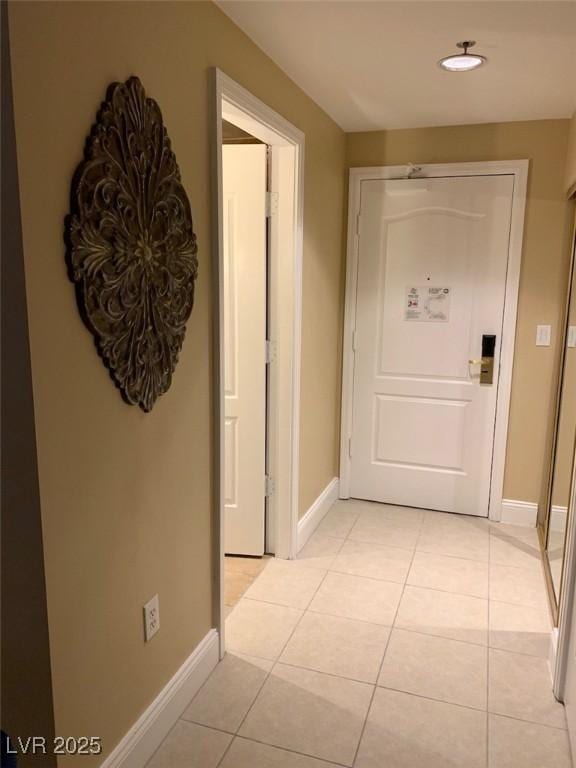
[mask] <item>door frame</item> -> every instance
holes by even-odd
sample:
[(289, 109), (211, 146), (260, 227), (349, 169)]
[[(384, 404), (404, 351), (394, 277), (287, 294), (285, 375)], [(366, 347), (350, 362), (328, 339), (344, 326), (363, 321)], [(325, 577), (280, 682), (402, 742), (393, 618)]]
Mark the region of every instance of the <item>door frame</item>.
[(510, 402), (522, 248), (529, 160), (409, 165), (350, 168), (349, 195), (345, 310), (344, 324), (340, 456), (340, 498), (350, 498), (351, 459), (349, 450), (352, 434), (354, 355), (354, 342), (358, 261), (358, 225), (360, 210), (361, 182), (369, 180), (384, 180), (414, 178), (433, 178), (512, 175), (514, 179), (504, 311), (497, 396), (489, 507), (488, 518), (497, 521), (501, 519), (506, 449)]
[[(567, 524), (565, 536), (561, 582), (556, 601), (556, 619), (557, 626), (553, 631), (549, 660), (552, 669), (554, 694), (559, 701), (565, 702), (566, 686), (570, 656), (570, 649), (576, 639), (572, 635), (575, 625), (574, 614), (576, 610), (576, 438), (575, 440), (572, 461), (572, 468), (567, 515)], [(551, 506), (554, 461), (551, 462), (550, 481), (546, 527), (543, 543), (546, 549), (549, 528), (549, 521)], [(571, 250), (572, 270), (576, 270), (576, 227), (573, 233)], [(568, 287), (566, 320), (565, 327), (569, 324), (571, 280)], [(558, 397), (556, 431), (558, 427), (560, 412), (561, 382)], [(550, 567), (546, 557), (545, 573), (547, 574), (548, 588), (551, 589), (549, 576)], [(569, 201), (576, 201), (576, 188), (568, 196)], [(566, 339), (562, 355), (566, 356)]]
[(570, 646), (572, 639), (573, 617), (576, 606), (576, 445), (575, 447), (570, 490), (570, 500), (568, 506), (568, 520), (564, 550), (564, 560), (559, 595), (558, 618), (558, 627), (553, 630), (550, 659), (552, 670), (554, 694), (559, 701), (563, 702), (565, 697), (565, 686), (568, 668)]
[(271, 146), (271, 190), (278, 194), (276, 214), (269, 219), (269, 337), (275, 342), (276, 353), (268, 372), (267, 439), (267, 472), (274, 480), (274, 494), (268, 497), (266, 549), (281, 558), (292, 558), (296, 555), (298, 513), (302, 286), (304, 165), (305, 134), (220, 70), (214, 67), (211, 71), (212, 203), (212, 229), (213, 259), (212, 284), (214, 365), (213, 376), (214, 428), (214, 500), (213, 571), (215, 584), (213, 611), (220, 638), (220, 654), (224, 654), (224, 497), (225, 448), (224, 425), (225, 410), (224, 377), (224, 278), (222, 156), (222, 119), (228, 120)]

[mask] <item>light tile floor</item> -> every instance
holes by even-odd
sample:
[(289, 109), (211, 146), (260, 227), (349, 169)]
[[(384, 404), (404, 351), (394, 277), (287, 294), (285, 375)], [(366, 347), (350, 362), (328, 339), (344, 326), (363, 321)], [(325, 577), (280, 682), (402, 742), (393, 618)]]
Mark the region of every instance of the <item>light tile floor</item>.
[(270, 561), (270, 557), (266, 556), (260, 558), (233, 556), (226, 556), (224, 564), (224, 573), (225, 577), (224, 588), (224, 602), (227, 613), (235, 606), (242, 596), (260, 574)]
[(149, 768), (458, 768), (568, 768), (572, 767), (563, 707), (553, 698), (547, 664), (550, 627), (536, 531), (460, 516), (352, 501), (336, 503), (295, 561), (270, 561), (243, 595), (227, 619), (226, 638), (228, 652), (149, 763)]

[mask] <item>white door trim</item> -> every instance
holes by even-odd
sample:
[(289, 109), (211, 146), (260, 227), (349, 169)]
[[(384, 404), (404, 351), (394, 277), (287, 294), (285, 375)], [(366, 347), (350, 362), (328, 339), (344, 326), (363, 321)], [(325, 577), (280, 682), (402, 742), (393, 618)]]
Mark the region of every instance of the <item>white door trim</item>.
[(298, 543), (297, 547), (298, 553), (304, 547), (333, 505), (337, 500), (339, 496), (339, 480), (336, 476), (328, 484), (315, 500), (298, 522)]
[[(463, 163), (435, 164), (417, 166), (418, 176), (429, 178), (464, 176), (514, 175), (514, 182), (505, 301), (501, 347), (500, 373), (498, 387), (489, 509), (489, 517), (493, 520), (500, 520), (503, 495), (504, 471), (512, 375), (525, 209), (529, 160), (524, 160)], [(354, 337), (356, 310), (356, 290), (358, 259), (358, 218), (360, 210), (360, 196), (361, 182), (366, 180), (407, 178), (414, 166), (398, 166), (350, 168), (346, 287), (343, 356), (340, 465), (340, 498), (349, 498), (351, 462), (349, 448), (352, 431), (353, 381), (354, 367)]]
[[(223, 603), (224, 563), (224, 362), (223, 313), (224, 309), (222, 191), (222, 118), (232, 122), (272, 147), (272, 189), (279, 185), (278, 211), (273, 220), (290, 224), (282, 233), (274, 230), (282, 224), (272, 224), (271, 242), (270, 311), (271, 334), (277, 336), (276, 358), (270, 370), (269, 395), (268, 471), (275, 479), (275, 492), (269, 503), (269, 525), (273, 533), (266, 541), (277, 557), (290, 558), (297, 554), (299, 464), (301, 333), (304, 172), (304, 133), (218, 69), (212, 71), (212, 149), (213, 207), (212, 236), (214, 247), (213, 267), (214, 411), (214, 487), (216, 518), (214, 529), (215, 596), (214, 603), (215, 624), (220, 633), (221, 655), (224, 651), (224, 607)], [(288, 189), (283, 178), (293, 180)]]
[(568, 519), (564, 552), (564, 564), (559, 592), (558, 623), (558, 635), (555, 655), (551, 652), (551, 660), (554, 694), (560, 701), (564, 703), (566, 678), (568, 670), (569, 653), (572, 640), (571, 634), (575, 623), (573, 618), (576, 607), (576, 453), (575, 451), (572, 470)]

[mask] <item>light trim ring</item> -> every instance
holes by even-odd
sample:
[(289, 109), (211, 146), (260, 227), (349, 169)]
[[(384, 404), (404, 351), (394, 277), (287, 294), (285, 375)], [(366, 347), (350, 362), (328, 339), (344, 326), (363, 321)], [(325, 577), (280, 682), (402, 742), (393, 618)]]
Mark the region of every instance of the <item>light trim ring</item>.
[(473, 70), (478, 68), (487, 62), (487, 58), (475, 53), (474, 54), (468, 53), (468, 49), (474, 46), (476, 42), (471, 40), (469, 41), (462, 41), (457, 43), (457, 47), (463, 49), (464, 53), (457, 53), (441, 58), (438, 63), (440, 67), (446, 71), (453, 72), (464, 72)]

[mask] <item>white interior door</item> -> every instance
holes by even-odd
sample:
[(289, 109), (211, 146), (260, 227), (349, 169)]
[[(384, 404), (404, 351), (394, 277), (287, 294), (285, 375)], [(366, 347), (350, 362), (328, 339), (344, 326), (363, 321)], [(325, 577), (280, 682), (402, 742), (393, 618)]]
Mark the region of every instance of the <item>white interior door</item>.
[[(350, 492), (353, 497), (403, 505), (485, 516), (488, 512), (500, 349), (504, 305), (514, 177), (504, 175), (396, 180), (364, 180), (361, 185), (354, 365), (353, 417)], [(480, 365), (468, 362), (482, 357), (482, 335), (496, 335), (493, 384), (480, 383)]]
[(264, 551), (265, 521), (266, 387), (266, 364), (265, 359), (266, 323), (266, 145), (223, 145), (223, 187), (224, 307), (225, 410), (225, 523), (224, 542), (226, 554), (262, 555)]

